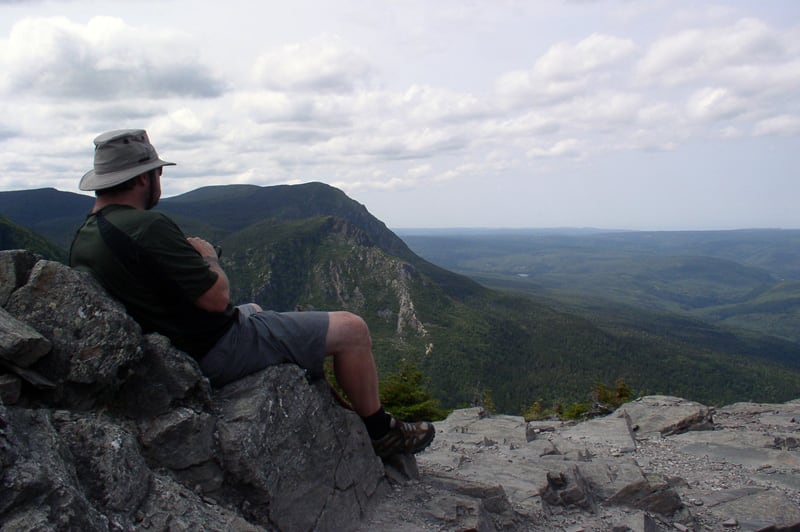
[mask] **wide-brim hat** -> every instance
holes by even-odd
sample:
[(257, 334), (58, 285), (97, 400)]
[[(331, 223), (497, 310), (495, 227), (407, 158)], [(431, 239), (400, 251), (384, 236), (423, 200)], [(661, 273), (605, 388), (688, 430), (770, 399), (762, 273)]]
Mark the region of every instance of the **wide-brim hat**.
[(102, 134), (95, 138), (94, 168), (85, 174), (81, 179), (79, 185), (80, 190), (89, 191), (100, 190), (112, 187), (148, 171), (175, 163), (163, 161), (159, 158), (155, 149), (151, 143), (145, 130), (141, 129), (123, 129), (110, 131)]

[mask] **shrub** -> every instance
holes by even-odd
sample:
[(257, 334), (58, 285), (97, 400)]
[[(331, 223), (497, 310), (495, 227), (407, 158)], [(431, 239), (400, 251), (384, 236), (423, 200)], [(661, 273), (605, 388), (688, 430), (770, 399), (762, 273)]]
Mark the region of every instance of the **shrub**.
[(433, 421), (444, 419), (451, 411), (440, 408), (438, 400), (434, 399), (428, 388), (422, 371), (412, 362), (404, 358), (401, 362), (397, 372), (388, 374), (386, 378), (380, 383), (380, 391), (381, 401), (385, 409), (401, 420), (408, 421), (426, 420)]

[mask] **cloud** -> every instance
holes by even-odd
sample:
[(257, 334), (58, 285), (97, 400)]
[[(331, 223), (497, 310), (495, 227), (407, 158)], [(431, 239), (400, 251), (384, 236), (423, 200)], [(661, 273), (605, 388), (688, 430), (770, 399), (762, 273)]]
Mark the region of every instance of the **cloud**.
[(729, 79), (742, 81), (743, 74), (750, 81), (757, 81), (764, 72), (774, 69), (775, 64), (791, 60), (791, 42), (785, 35), (757, 19), (745, 18), (730, 26), (687, 30), (657, 40), (649, 48), (637, 67), (637, 74), (643, 83), (678, 85), (711, 78), (722, 80)]
[(252, 77), (260, 87), (275, 90), (290, 90), (332, 92), (349, 92), (364, 84), (368, 84), (374, 68), (363, 53), (348, 46), (338, 37), (324, 36), (306, 42), (286, 45), (278, 49), (264, 53), (255, 61), (252, 71)]
[(754, 133), (759, 136), (773, 135), (782, 136), (795, 136), (800, 135), (800, 116), (796, 115), (788, 115), (784, 114), (759, 121), (754, 128)]
[(394, 101), (402, 115), (415, 121), (429, 123), (434, 122), (451, 123), (483, 118), (489, 115), (491, 109), (475, 95), (471, 94), (423, 85), (412, 85)]
[(717, 87), (707, 87), (697, 91), (691, 95), (687, 103), (687, 114), (689, 118), (701, 121), (714, 121), (733, 118), (747, 110), (747, 102), (735, 94), (729, 89)]
[(636, 47), (633, 41), (609, 35), (593, 34), (574, 44), (559, 43), (552, 46), (538, 59), (530, 70), (515, 70), (500, 76), (496, 84), (496, 90), (500, 96), (507, 99), (514, 105), (523, 103), (537, 104), (561, 101), (569, 98), (585, 90), (619, 65), (634, 54)]
[(608, 35), (594, 33), (573, 45), (566, 43), (559, 43), (553, 46), (536, 62), (533, 71), (544, 79), (566, 79), (584, 76), (593, 72), (612, 66), (629, 57), (635, 50), (635, 44), (630, 40)]
[(584, 151), (579, 140), (572, 138), (560, 140), (551, 145), (543, 147), (535, 147), (528, 150), (527, 155), (531, 158), (543, 158), (560, 157), (579, 158), (584, 155)]
[[(238, 182), (269, 184), (321, 180), (370, 196), (372, 190), (401, 190), (429, 197), (428, 187), (452, 194), (473, 185), (490, 183), (498, 199), (508, 185), (508, 205), (521, 198), (519, 177), (559, 183), (553, 176), (580, 175), (589, 191), (611, 177), (619, 182), (660, 171), (663, 176), (693, 172), (691, 146), (714, 144), (719, 153), (757, 143), (779, 151), (792, 144), (784, 139), (758, 140), (755, 136), (800, 136), (800, 30), (787, 0), (770, 7), (755, 5), (698, 6), (690, 2), (558, 2), (545, 6), (510, 0), (492, 3), (444, 1), (435, 5), (417, 0), (399, 6), (347, 1), (331, 9), (311, 0), (280, 6), (233, 2), (223, 20), (211, 4), (176, 0), (160, 4), (158, 20), (128, 1), (103, 4), (103, 12), (121, 17), (84, 18), (86, 12), (97, 12), (97, 2), (73, 0), (3, 6), (9, 17), (0, 45), (0, 162), (5, 187), (59, 186), (74, 191), (79, 176), (91, 165), (91, 140), (101, 131), (122, 127), (144, 127), (165, 159), (177, 162), (164, 183), (166, 195), (208, 184)], [(703, 159), (709, 175), (725, 174), (729, 156)], [(18, 13), (38, 14), (67, 13), (71, 19), (34, 17), (14, 21)], [(757, 164), (791, 168), (791, 155), (782, 161), (772, 155)], [(394, 210), (398, 198), (384, 200)]]
[(25, 18), (14, 25), (7, 40), (0, 44), (0, 66), (4, 74), (0, 79), (0, 91), (20, 96), (32, 95), (57, 99), (115, 99), (123, 96), (136, 97), (163, 98), (175, 96), (206, 97), (217, 96), (223, 92), (224, 84), (213, 76), (206, 67), (196, 60), (189, 39), (178, 33), (127, 26), (121, 19), (109, 17), (94, 17), (85, 26), (61, 17), (48, 18)]
[(264, 90), (255, 92), (241, 92), (236, 94), (234, 98), (234, 110), (251, 120), (258, 123), (281, 122), (308, 122), (313, 118), (315, 106), (313, 96), (291, 94), (286, 92)]

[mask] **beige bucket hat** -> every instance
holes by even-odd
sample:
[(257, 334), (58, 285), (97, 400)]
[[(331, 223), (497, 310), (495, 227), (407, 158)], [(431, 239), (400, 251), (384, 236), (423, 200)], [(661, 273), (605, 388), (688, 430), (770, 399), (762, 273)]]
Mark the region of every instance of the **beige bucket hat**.
[(141, 129), (121, 129), (107, 132), (100, 135), (95, 138), (94, 168), (85, 174), (81, 179), (79, 185), (80, 190), (89, 191), (105, 189), (122, 183), (136, 176), (154, 169), (176, 163), (163, 161), (159, 158), (155, 149), (151, 143), (145, 130)]

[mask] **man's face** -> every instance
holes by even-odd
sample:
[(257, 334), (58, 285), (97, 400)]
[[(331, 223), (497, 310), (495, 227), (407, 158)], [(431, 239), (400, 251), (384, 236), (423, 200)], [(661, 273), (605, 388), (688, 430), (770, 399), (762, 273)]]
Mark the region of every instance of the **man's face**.
[(150, 188), (149, 209), (154, 208), (158, 203), (160, 199), (161, 195), (161, 187), (160, 178), (164, 169), (160, 167), (154, 170), (153, 169)]

